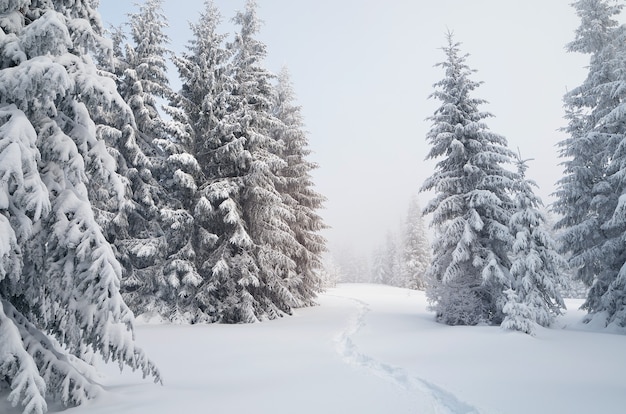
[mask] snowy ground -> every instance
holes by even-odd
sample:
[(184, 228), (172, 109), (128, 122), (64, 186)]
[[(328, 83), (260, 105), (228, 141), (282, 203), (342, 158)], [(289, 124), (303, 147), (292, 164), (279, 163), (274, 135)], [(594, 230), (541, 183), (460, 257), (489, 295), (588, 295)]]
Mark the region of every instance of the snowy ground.
[[(435, 323), (427, 310), (424, 293), (376, 285), (341, 285), (320, 297), (321, 306), (297, 311), (295, 316), (253, 325), (208, 325), (194, 326), (139, 324), (136, 338), (160, 368), (164, 378), (164, 386), (155, 385), (133, 373), (119, 374), (114, 366), (100, 366), (105, 390), (99, 398), (84, 406), (64, 411), (68, 414), (115, 414), (258, 413), (425, 413), (503, 413), (623, 413), (626, 406), (626, 336), (582, 330), (577, 321), (584, 315), (576, 309), (581, 301), (568, 301), (570, 311), (558, 321), (559, 329), (540, 329), (536, 337), (504, 331), (497, 327), (449, 327)], [(19, 413), (0, 400), (0, 413)], [(60, 411), (58, 407), (51, 406), (51, 412)]]

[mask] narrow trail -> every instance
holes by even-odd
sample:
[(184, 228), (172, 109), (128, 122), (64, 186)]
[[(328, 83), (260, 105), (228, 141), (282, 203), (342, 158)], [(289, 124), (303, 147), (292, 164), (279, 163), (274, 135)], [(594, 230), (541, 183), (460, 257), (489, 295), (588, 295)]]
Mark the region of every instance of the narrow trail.
[(376, 376), (392, 382), (406, 391), (422, 394), (431, 399), (432, 414), (481, 414), (478, 409), (460, 400), (453, 394), (423, 379), (412, 375), (404, 369), (381, 362), (369, 355), (360, 352), (352, 338), (365, 324), (365, 317), (371, 310), (368, 303), (355, 298), (343, 296), (336, 296), (357, 303), (358, 311), (351, 319), (347, 328), (335, 338), (337, 352), (346, 363), (363, 369)]

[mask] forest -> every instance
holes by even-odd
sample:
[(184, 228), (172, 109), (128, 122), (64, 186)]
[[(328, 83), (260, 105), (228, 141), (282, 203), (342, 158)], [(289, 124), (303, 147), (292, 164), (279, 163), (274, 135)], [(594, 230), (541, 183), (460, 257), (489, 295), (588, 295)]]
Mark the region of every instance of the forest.
[[(96, 358), (138, 371), (158, 384), (164, 380), (157, 366), (135, 340), (135, 317), (155, 317), (164, 323), (185, 325), (262, 323), (292, 316), (299, 310), (319, 305), (319, 296), (337, 284), (337, 271), (327, 266), (326, 224), (322, 212), (326, 198), (317, 191), (312, 174), (319, 166), (310, 159), (309, 139), (288, 69), (273, 73), (264, 67), (268, 47), (260, 40), (256, 1), (250, 0), (233, 17), (234, 35), (220, 32), (221, 13), (211, 0), (190, 25), (192, 36), (183, 54), (169, 52), (163, 0), (145, 0), (120, 28), (104, 29), (96, 0), (15, 1), (0, 3), (0, 391), (23, 414), (45, 413), (51, 400), (65, 407), (79, 406), (96, 397), (101, 387), (91, 374)], [(563, 97), (567, 138), (558, 144), (564, 170), (549, 217), (528, 173), (530, 161), (508, 147), (507, 138), (490, 130), (483, 100), (474, 95), (480, 85), (455, 34), (448, 32), (438, 67), (443, 74), (430, 96), (439, 106), (428, 119), (431, 126), (426, 138), (435, 167), (419, 190), (435, 194), (423, 208), (412, 199), (400, 236), (391, 235), (373, 257), (372, 269), (357, 272), (357, 280), (424, 292), (434, 319), (443, 325), (495, 326), (532, 335), (552, 326), (566, 311), (565, 297), (573, 291), (572, 284), (584, 284), (584, 324), (622, 333), (626, 327), (626, 179), (624, 104), (626, 26), (616, 20), (624, 5), (610, 0), (580, 0), (572, 4), (581, 22), (567, 50), (589, 56), (588, 77)], [(181, 86), (175, 91), (167, 66), (172, 63)]]

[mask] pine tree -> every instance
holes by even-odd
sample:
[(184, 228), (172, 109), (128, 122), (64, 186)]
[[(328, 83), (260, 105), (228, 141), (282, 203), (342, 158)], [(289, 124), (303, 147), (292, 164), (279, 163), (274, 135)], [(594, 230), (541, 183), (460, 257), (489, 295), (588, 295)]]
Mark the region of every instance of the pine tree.
[(298, 244), (297, 246), (288, 246), (287, 252), (294, 260), (296, 265), (294, 274), (287, 282), (288, 289), (294, 294), (300, 306), (311, 305), (321, 285), (320, 274), (323, 268), (322, 255), (326, 250), (326, 240), (318, 233), (327, 227), (316, 211), (322, 208), (325, 198), (315, 191), (311, 173), (318, 166), (307, 159), (311, 152), (308, 148), (308, 141), (305, 131), (300, 107), (294, 105), (294, 92), (287, 69), (283, 68), (278, 77), (278, 83), (275, 89), (273, 113), (279, 121), (273, 133), (273, 138), (283, 143), (279, 156), (285, 161), (285, 166), (280, 170), (277, 188), (284, 202), (291, 211), (292, 217), (288, 224)]
[(564, 98), (568, 124), (565, 130), (569, 137), (560, 143), (562, 157), (567, 158), (564, 162), (565, 174), (556, 193), (559, 198), (553, 209), (563, 217), (556, 225), (563, 230), (561, 244), (568, 254), (571, 267), (576, 270), (576, 277), (591, 286), (583, 307), (590, 312), (589, 320), (596, 317), (604, 319), (605, 324), (614, 323), (620, 326), (626, 325), (626, 289), (622, 268), (626, 262), (624, 235), (626, 231), (622, 217), (623, 170), (624, 112), (622, 103), (626, 97), (622, 86), (624, 82), (623, 65), (625, 29), (615, 19), (623, 7), (607, 0), (583, 0), (573, 3), (581, 20), (575, 40), (568, 45), (568, 51), (590, 54), (589, 73), (583, 84), (567, 93)]
[(436, 90), (431, 96), (441, 101), (441, 105), (430, 119), (433, 124), (426, 138), (432, 146), (428, 158), (444, 157), (437, 163), (435, 173), (423, 183), (422, 190), (434, 190), (437, 196), (425, 207), (424, 214), (431, 213), (436, 235), (433, 247), (434, 254), (428, 276), (431, 280), (427, 294), (439, 321), (449, 324), (475, 324), (481, 322), (499, 324), (502, 319), (502, 307), (505, 300), (503, 292), (509, 281), (508, 271), (510, 264), (507, 254), (512, 241), (507, 227), (513, 205), (508, 194), (515, 174), (504, 169), (503, 164), (510, 163), (513, 155), (509, 149), (505, 138), (490, 131), (483, 120), (491, 115), (478, 110), (483, 100), (470, 97), (470, 93), (480, 85), (468, 78), (472, 72), (465, 62), (466, 56), (460, 54), (459, 46), (449, 33), (448, 46), (444, 48), (447, 60), (440, 64), (446, 72), (446, 77), (435, 85)]
[(565, 305), (559, 293), (560, 287), (566, 283), (563, 274), (566, 264), (556, 250), (556, 244), (546, 229), (546, 219), (539, 209), (542, 204), (541, 200), (534, 194), (533, 188), (536, 184), (524, 176), (527, 166), (526, 161), (518, 157), (517, 162), (519, 178), (514, 188), (515, 196), (515, 211), (509, 222), (511, 232), (515, 239), (512, 247), (511, 284), (510, 289), (506, 291), (507, 301), (503, 309), (505, 317), (501, 325), (504, 329), (518, 330), (533, 335), (536, 324), (547, 328)]
[(425, 279), (426, 272), (431, 259), (430, 245), (422, 216), (422, 211), (418, 201), (417, 197), (413, 197), (409, 205), (404, 231), (401, 267), (402, 277), (403, 281), (401, 286), (411, 289), (423, 290), (426, 286)]
[[(46, 397), (51, 396), (66, 405), (79, 404), (96, 395), (99, 388), (90, 376), (84, 356), (95, 350), (107, 360), (114, 360), (159, 380), (159, 373), (133, 341), (133, 316), (119, 294), (121, 267), (102, 228), (112, 237), (112, 230), (127, 207), (127, 181), (116, 173), (120, 153), (107, 146), (106, 140), (115, 136), (120, 140), (132, 137), (132, 131), (121, 131), (107, 121), (129, 113), (112, 80), (100, 74), (91, 56), (103, 58), (108, 54), (99, 17), (89, 1), (32, 3), (27, 1), (16, 1), (5, 5), (0, 23), (0, 96), (0, 254), (0, 374), (10, 387), (9, 400), (24, 407), (24, 413), (42, 413), (46, 411)], [(130, 152), (137, 150), (130, 144), (126, 149)]]

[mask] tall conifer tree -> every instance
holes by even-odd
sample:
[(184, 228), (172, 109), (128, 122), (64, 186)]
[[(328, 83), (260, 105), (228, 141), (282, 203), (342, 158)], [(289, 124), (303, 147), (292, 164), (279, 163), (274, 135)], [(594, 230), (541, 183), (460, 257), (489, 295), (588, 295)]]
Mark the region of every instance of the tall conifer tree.
[(283, 250), (291, 256), (295, 262), (293, 274), (288, 276), (287, 287), (294, 294), (299, 306), (311, 305), (316, 294), (321, 287), (322, 255), (326, 250), (326, 240), (318, 233), (327, 227), (317, 212), (322, 208), (325, 198), (315, 191), (311, 173), (318, 166), (307, 159), (311, 152), (308, 148), (308, 142), (300, 107), (294, 104), (295, 94), (287, 69), (283, 68), (279, 74), (274, 96), (273, 111), (279, 122), (273, 131), (273, 137), (283, 144), (278, 154), (286, 164), (280, 171), (276, 185), (285, 205), (291, 210), (292, 218), (288, 223), (298, 245), (282, 245)]
[(230, 53), (224, 46), (225, 35), (217, 32), (222, 17), (212, 1), (207, 1), (197, 23), (191, 23), (193, 37), (184, 53), (173, 58), (182, 82), (181, 90), (172, 96), (167, 111), (173, 119), (168, 129), (172, 137), (171, 142), (162, 142), (168, 157), (165, 165), (170, 179), (166, 180), (166, 185), (175, 200), (180, 201), (177, 207), (166, 212), (166, 220), (171, 222), (176, 249), (165, 269), (164, 288), (161, 294), (168, 302), (175, 303), (170, 319), (192, 322), (211, 322), (220, 320), (220, 308), (216, 301), (216, 290), (208, 261), (217, 240), (215, 233), (215, 212), (208, 197), (211, 179), (221, 170), (213, 162), (218, 138), (229, 128), (223, 121), (227, 108), (231, 85), (229, 70)]
[(506, 316), (502, 323), (503, 328), (522, 331), (532, 335), (536, 325), (548, 327), (565, 306), (559, 292), (565, 281), (564, 271), (566, 263), (556, 250), (556, 244), (546, 229), (546, 219), (540, 209), (542, 202), (534, 193), (533, 188), (536, 184), (524, 176), (527, 169), (526, 161), (518, 157), (517, 161), (519, 178), (514, 187), (515, 195), (515, 211), (510, 220), (511, 233), (515, 239), (512, 247), (511, 286), (506, 292), (507, 302), (503, 309)]
[(137, 12), (129, 15), (130, 43), (123, 43), (126, 38), (121, 29), (114, 33), (114, 71), (120, 93), (131, 109), (134, 118), (137, 144), (145, 155), (145, 162), (128, 170), (127, 175), (131, 183), (134, 207), (128, 218), (129, 224), (125, 232), (118, 232), (115, 242), (120, 260), (123, 265), (122, 291), (127, 302), (135, 312), (141, 313), (159, 308), (159, 285), (163, 284), (163, 270), (171, 249), (169, 241), (173, 239), (171, 232), (167, 231), (171, 224), (165, 222), (164, 215), (173, 202), (162, 185), (169, 178), (164, 170), (165, 154), (163, 150), (170, 143), (166, 123), (160, 116), (158, 99), (169, 99), (172, 94), (166, 72), (167, 37), (162, 30), (168, 25), (161, 9), (162, 0), (147, 0)]
[(247, 1), (245, 10), (238, 12), (233, 20), (239, 29), (229, 47), (232, 53), (231, 78), (232, 82), (225, 116), (221, 118), (211, 142), (211, 165), (210, 182), (206, 188), (206, 196), (213, 208), (212, 232), (219, 238), (207, 262), (211, 276), (210, 281), (218, 319), (227, 322), (251, 322), (265, 318), (274, 318), (290, 311), (292, 307), (298, 305), (297, 300), (286, 284), (296, 265), (294, 261), (279, 245), (296, 246), (295, 237), (287, 222), (294, 218), (276, 188), (278, 170), (285, 167), (285, 163), (277, 154), (282, 144), (271, 136), (271, 132), (280, 121), (272, 114), (272, 74), (261, 66), (266, 53), (266, 46), (255, 38), (260, 27), (255, 1)]
[(574, 40), (568, 46), (568, 51), (590, 54), (589, 73), (583, 84), (567, 93), (564, 98), (568, 124), (565, 130), (570, 137), (561, 142), (561, 156), (565, 158), (565, 177), (560, 181), (554, 210), (563, 216), (556, 226), (562, 229), (561, 245), (570, 256), (569, 260), (577, 278), (591, 286), (586, 301), (582, 306), (590, 312), (588, 320), (598, 317), (606, 324), (614, 323), (620, 326), (626, 326), (626, 283), (624, 266), (626, 262), (626, 224), (623, 217), (624, 165), (624, 102), (626, 95), (622, 86), (625, 80), (623, 72), (625, 29), (615, 19), (623, 7), (610, 0), (582, 0), (572, 3), (582, 21)]
[(511, 162), (513, 155), (509, 149), (505, 138), (490, 131), (484, 121), (490, 114), (480, 111), (479, 107), (485, 101), (469, 96), (480, 84), (469, 77), (472, 72), (465, 62), (466, 56), (461, 54), (458, 43), (448, 33), (448, 45), (443, 49), (447, 60), (439, 64), (445, 71), (445, 78), (435, 84), (435, 91), (431, 96), (440, 101), (441, 105), (430, 119), (433, 124), (426, 138), (432, 146), (427, 158), (440, 158), (433, 175), (424, 182), (422, 190), (434, 190), (436, 195), (423, 211), (433, 214), (432, 221), (436, 234), (433, 248), (434, 254), (429, 271), (430, 284), (427, 293), (439, 320), (448, 324), (500, 323), (503, 317), (504, 289), (509, 283), (509, 266), (508, 252), (511, 245), (508, 223), (512, 209), (512, 202), (509, 196), (515, 174), (506, 170), (503, 165)]
[(403, 247), (401, 264), (402, 278), (402, 287), (422, 290), (426, 287), (425, 276), (432, 256), (430, 250), (430, 246), (425, 225), (422, 216), (422, 211), (416, 196), (410, 202), (404, 229), (403, 240)]
[[(0, 284), (0, 374), (11, 386), (9, 400), (22, 405), (25, 413), (43, 413), (46, 409), (46, 395), (69, 405), (80, 404), (98, 393), (98, 387), (85, 368), (84, 354), (96, 351), (107, 360), (111, 359), (159, 379), (158, 371), (133, 341), (133, 316), (119, 294), (120, 265), (106, 237), (112, 237), (118, 220), (123, 222), (128, 200), (128, 182), (116, 172), (128, 153), (142, 154), (134, 144), (132, 130), (120, 130), (112, 120), (117, 117), (132, 123), (132, 115), (116, 90), (114, 82), (97, 69), (91, 56), (105, 58), (110, 53), (102, 36), (100, 20), (90, 1), (58, 2), (18, 1), (7, 3), (0, 21), (2, 37), (0, 52), (0, 178)], [(109, 145), (113, 142), (124, 148), (117, 151)]]

